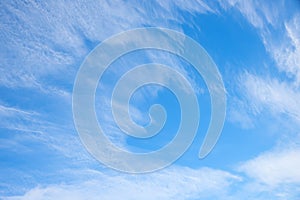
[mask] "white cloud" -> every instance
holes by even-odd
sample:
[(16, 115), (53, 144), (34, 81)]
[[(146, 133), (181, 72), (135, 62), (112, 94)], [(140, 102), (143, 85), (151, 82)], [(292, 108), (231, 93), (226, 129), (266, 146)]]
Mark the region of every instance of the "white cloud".
[[(197, 95), (203, 93), (202, 85), (196, 82), (201, 78), (200, 75), (191, 73), (187, 68), (191, 67), (174, 55), (168, 54), (165, 52), (157, 52), (148, 50), (141, 55), (138, 51), (137, 53), (124, 56), (118, 61), (112, 64), (112, 65), (104, 76), (104, 81), (99, 84), (98, 90), (96, 93), (96, 107), (99, 123), (102, 127), (105, 133), (112, 142), (119, 147), (127, 149), (129, 148), (126, 143), (127, 135), (116, 126), (116, 122), (109, 111), (111, 111), (111, 93), (116, 86), (116, 82), (120, 80), (119, 77), (126, 74), (126, 72), (134, 67), (144, 64), (146, 59), (146, 63), (161, 63), (175, 70), (187, 80), (191, 87), (178, 80), (180, 79), (172, 73), (168, 73), (165, 71), (146, 68), (138, 72), (136, 72), (134, 76), (132, 74), (128, 76), (126, 83), (120, 84), (120, 88), (124, 87), (126, 88), (118, 91), (125, 91), (130, 88), (134, 88), (136, 81), (141, 82), (144, 80), (148, 80), (149, 76), (154, 77), (157, 83), (173, 85), (178, 89), (186, 93), (193, 92)], [(156, 99), (159, 93), (162, 89), (162, 87), (158, 87), (151, 85), (146, 87), (142, 86), (139, 90), (139, 92), (134, 94), (134, 103), (129, 103), (129, 118), (124, 113), (128, 113), (128, 107), (127, 102), (115, 100), (114, 106), (116, 110), (122, 113), (122, 117), (117, 121), (119, 126), (131, 133), (134, 131), (130, 118), (139, 124), (146, 124), (150, 120), (148, 111), (142, 111), (138, 108), (142, 105), (149, 105), (150, 99)], [(178, 43), (182, 43), (182, 41), (178, 41)], [(154, 121), (158, 119), (153, 119)]]
[[(0, 51), (5, 53), (0, 57), (2, 61), (0, 71), (0, 84), (10, 88), (19, 87), (28, 87), (43, 88), (41, 83), (42, 77), (55, 74), (74, 72), (73, 65), (79, 62), (91, 48), (88, 44), (96, 43), (113, 34), (123, 30), (144, 25), (151, 25), (166, 26), (169, 20), (181, 20), (176, 14), (172, 14), (175, 9), (182, 9), (188, 12), (199, 13), (213, 12), (207, 5), (200, 1), (192, 1), (187, 3), (158, 3), (161, 8), (152, 12), (154, 22), (148, 21), (150, 14), (125, 2), (114, 2), (110, 4), (106, 2), (97, 2), (86, 4), (75, 2), (66, 6), (57, 2), (45, 2), (43, 6), (30, 1), (29, 5), (5, 5), (3, 10), (7, 13), (1, 16), (1, 27), (5, 30), (0, 33), (1, 44)], [(219, 196), (219, 198), (224, 200), (232, 182), (240, 181), (240, 178), (227, 172), (205, 168), (195, 169), (180, 167), (174, 167), (157, 173), (140, 176), (134, 176), (122, 174), (113, 174), (102, 172), (90, 173), (90, 179), (71, 184), (49, 185), (33, 188), (22, 196), (10, 197), (6, 199), (100, 199), (120, 199), (120, 195), (125, 199), (170, 199), (205, 198), (211, 195)], [(286, 22), (280, 21), (276, 18), (279, 8), (270, 7), (265, 4), (261, 5), (258, 1), (228, 1), (230, 6), (238, 8), (249, 21), (253, 25), (261, 31), (266, 48), (278, 64), (278, 68), (299, 80), (299, 16), (295, 16), (291, 21)], [(248, 100), (252, 102), (252, 112), (257, 113), (265, 107), (274, 113), (286, 113), (295, 119), (299, 121), (300, 111), (298, 100), (300, 96), (298, 90), (287, 82), (282, 82), (273, 78), (267, 79), (249, 74), (246, 74), (243, 82)], [(289, 149), (282, 151), (267, 152), (245, 163), (238, 169), (254, 179), (254, 183), (249, 183), (249, 187), (261, 183), (269, 185), (278, 185), (288, 183), (299, 183), (300, 176), (295, 167), (299, 166), (299, 149)], [(75, 137), (60, 137), (67, 130), (63, 129), (50, 137), (40, 134), (37, 139), (59, 151), (66, 157), (77, 157), (79, 142)], [(16, 116), (24, 120), (21, 124), (26, 125), (27, 119), (36, 123), (35, 113), (10, 107), (0, 106), (0, 119)], [(279, 26), (283, 23), (285, 31), (282, 38), (271, 38), (265, 25)], [(45, 130), (50, 131), (45, 124), (41, 127), (33, 126), (15, 126), (10, 119), (10, 127), (20, 130)], [(285, 194), (292, 191), (282, 191), (277, 194), (282, 200)], [(244, 196), (258, 191), (242, 190)], [(13, 146), (17, 143), (7, 141), (7, 146)], [(149, 10), (154, 9), (152, 5), (148, 3)], [(242, 199), (233, 195), (231, 199)], [(66, 144), (61, 145), (62, 141), (70, 141)], [(59, 92), (65, 93), (59, 89), (53, 88)], [(288, 37), (287, 43), (282, 43)], [(235, 118), (241, 118), (238, 114)]]
[(252, 117), (249, 113), (252, 113), (251, 108), (246, 106), (245, 102), (242, 100), (237, 98), (231, 97), (232, 98), (232, 102), (229, 106), (228, 111), (227, 118), (229, 121), (230, 122), (239, 124), (243, 129), (249, 129), (254, 127), (254, 121)]
[(32, 111), (28, 111), (13, 107), (2, 105), (0, 103), (0, 116), (10, 116), (14, 115), (13, 116), (17, 115), (25, 117), (28, 116), (36, 115), (39, 113)]
[(261, 183), (263, 183), (271, 186), (275, 186), (281, 184), (290, 184), (288, 183), (300, 184), (300, 172), (299, 168), (300, 164), (300, 148), (293, 148), (289, 149), (281, 150), (283, 149), (267, 152), (262, 154), (253, 159), (246, 162), (242, 164), (239, 168), (239, 170), (245, 173), (250, 177)]
[(85, 181), (81, 181), (75, 184), (71, 184), (49, 185), (45, 187), (37, 187), (32, 189), (24, 194), (25, 195), (3, 198), (9, 200), (18, 200), (61, 199), (65, 200), (70, 199), (74, 200), (93, 199), (113, 200), (116, 199), (161, 199), (191, 199), (212, 197), (225, 194), (232, 181), (240, 180), (240, 178), (224, 171), (206, 168), (194, 169), (179, 166), (165, 169), (156, 173), (140, 175), (136, 175), (113, 173), (107, 173), (92, 171), (88, 170), (84, 177), (90, 177)]
[[(170, 1), (164, 3), (154, 2), (142, 4), (149, 10), (129, 2), (120, 1), (108, 2), (104, 1), (98, 2), (74, 2), (66, 4), (63, 2), (44, 2), (38, 3), (30, 1), (25, 3), (6, 2), (2, 4), (2, 10), (0, 18), (2, 30), (0, 34), (1, 48), (1, 62), (0, 85), (8, 87), (35, 87), (43, 83), (43, 78), (56, 75), (64, 74), (64, 78), (69, 75), (69, 80), (64, 80), (71, 82), (75, 72), (79, 65), (90, 50), (98, 43), (108, 37), (121, 31), (146, 25), (157, 26), (175, 26), (174, 29), (181, 30), (181, 23), (183, 19), (176, 12), (182, 10), (193, 13), (201, 13), (214, 12), (211, 8), (202, 1), (193, 1), (193, 3), (179, 2), (174, 3)], [(155, 6), (155, 10), (151, 9)]]
[(31, 132), (40, 132), (37, 130), (32, 129), (30, 125), (28, 124), (35, 124), (39, 123), (39, 120), (37, 120), (39, 113), (34, 111), (21, 109), (19, 108), (3, 105), (0, 104), (0, 127), (12, 130), (20, 130), (26, 132), (30, 131)]
[[(64, 2), (43, 2), (37, 3), (33, 1), (25, 3), (6, 2), (2, 4), (3, 9), (1, 13), (0, 20), (2, 30), (0, 34), (0, 39), (1, 45), (0, 50), (4, 53), (0, 55), (1, 64), (0, 73), (0, 85), (12, 89), (24, 88), (37, 89), (45, 95), (55, 95), (70, 100), (70, 93), (60, 87), (66, 83), (71, 85), (77, 69), (85, 56), (96, 44), (110, 36), (124, 30), (135, 28), (147, 25), (167, 27), (182, 31), (181, 25), (184, 19), (177, 12), (183, 10), (192, 14), (207, 13), (213, 13), (214, 11), (202, 1), (195, 1), (188, 3), (182, 1), (174, 3), (170, 1), (162, 3), (158, 2), (145, 3), (141, 6), (137, 6), (132, 3), (121, 1), (107, 2), (105, 1), (88, 3), (75, 1), (66, 5)], [(0, 124), (4, 127), (8, 129), (30, 132), (45, 130), (46, 125), (34, 118), (17, 120), (15, 116), (14, 120), (6, 118)]]
[(300, 31), (300, 15), (298, 14), (293, 17), (290, 21), (285, 22), (286, 35), (283, 42), (279, 45), (278, 46), (270, 44), (270, 50), (273, 55), (274, 58), (278, 64), (279, 69), (287, 73), (287, 75), (295, 79), (295, 84), (300, 87)]
[(271, 1), (265, 2), (254, 0), (219, 0), (219, 2), (223, 9), (227, 10), (234, 9), (238, 10), (245, 18), (251, 25), (263, 32), (267, 29), (270, 27), (268, 26), (280, 27), (281, 24), (283, 19), (282, 16), (286, 14), (281, 10), (286, 8), (285, 7), (285, 1), (281, 0), (275, 2)]
[(246, 73), (240, 78), (240, 83), (246, 97), (246, 100), (252, 108), (252, 113), (255, 114), (259, 113), (266, 109), (274, 115), (279, 114), (285, 114), (289, 116), (295, 120), (300, 121), (300, 107), (299, 102), (300, 96), (300, 92), (296, 89), (285, 82), (282, 82), (274, 78), (269, 78), (257, 76), (252, 74)]
[(252, 0), (246, 1), (248, 0), (237, 1), (239, 0), (220, 0), (221, 5), (224, 9), (228, 9), (232, 7), (240, 11), (245, 18), (254, 26), (259, 28), (263, 27), (263, 20), (258, 11), (258, 10), (262, 8), (257, 5), (260, 3)]
[(274, 60), (277, 68), (281, 72), (285, 72), (287, 76), (294, 79), (294, 84), (299, 87), (300, 85), (300, 33), (300, 16), (295, 8), (288, 7), (288, 5), (284, 0), (276, 1), (269, 1), (265, 2), (253, 0), (244, 0), (240, 1), (234, 0), (219, 0), (220, 4), (225, 10), (234, 9), (238, 10), (252, 26), (256, 28), (264, 44), (265, 48)]
[[(101, 199), (105, 200), (124, 199), (176, 199), (180, 200), (185, 199), (217, 199), (228, 200), (251, 199), (295, 199), (299, 191), (296, 187), (300, 180), (300, 175), (297, 169), (300, 161), (298, 157), (299, 149), (292, 149), (284, 151), (273, 151), (262, 154), (255, 158), (244, 163), (239, 166), (238, 171), (247, 175), (235, 175), (226, 171), (207, 168), (192, 169), (187, 167), (176, 166), (170, 167), (154, 173), (138, 175), (125, 174), (103, 169), (99, 171), (88, 169), (70, 170), (66, 173), (72, 176), (73, 181), (66, 183), (46, 184), (37, 186), (28, 190), (22, 195), (1, 197), (7, 200), (21, 200), (58, 199), (68, 200)], [(64, 174), (59, 175), (64, 177)]]
[[(4, 130), (3, 132), (6, 136), (0, 139), (1, 142), (0, 147), (3, 150), (12, 152), (12, 151), (18, 154), (22, 154), (24, 149), (31, 150), (35, 147), (27, 144), (30, 143), (38, 143), (43, 146), (43, 150), (47, 150), (54, 151), (58, 152), (65, 157), (72, 158), (76, 160), (84, 160), (90, 157), (84, 149), (78, 150), (78, 146), (82, 146), (78, 137), (78, 136), (74, 134), (74, 130), (72, 127), (61, 124), (54, 123), (46, 119), (45, 115), (31, 110), (27, 110), (10, 106), (2, 105), (0, 103), (0, 128)], [(64, 145), (60, 145), (63, 140)], [(22, 134), (15, 134), (20, 133)]]

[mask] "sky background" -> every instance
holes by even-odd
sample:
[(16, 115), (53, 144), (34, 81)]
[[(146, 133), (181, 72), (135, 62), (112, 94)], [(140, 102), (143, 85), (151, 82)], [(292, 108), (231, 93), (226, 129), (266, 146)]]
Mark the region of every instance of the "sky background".
[[(224, 200), (261, 199), (300, 200), (300, 195), (300, 35), (300, 1), (296, 0), (257, 1), (251, 0), (185, 1), (89, 1), (84, 2), (70, 1), (4, 1), (0, 1), (0, 199), (102, 199), (170, 199), (199, 200), (220, 199)], [(136, 91), (130, 101), (130, 114), (132, 119), (142, 126), (149, 122), (148, 109), (154, 103), (162, 103), (168, 114), (166, 125), (158, 135), (148, 140), (142, 140), (131, 138), (120, 131), (111, 116), (110, 97), (115, 84), (120, 76), (136, 65), (155, 62), (167, 65), (177, 70), (189, 80), (200, 102), (201, 121), (197, 136), (187, 152), (171, 166), (157, 172), (139, 175), (135, 175), (118, 172), (108, 168), (92, 157), (83, 146), (75, 129), (72, 114), (72, 96), (73, 84), (79, 67), (89, 52), (105, 39), (119, 32), (141, 27), (162, 27), (172, 29), (188, 35), (204, 47), (219, 68), (227, 93), (227, 114), (221, 137), (212, 152), (203, 160), (198, 159), (198, 153), (210, 120), (210, 102), (208, 90), (203, 80), (189, 64), (172, 54), (155, 50), (136, 51), (122, 57), (110, 66), (99, 83), (96, 94), (96, 110), (98, 119), (108, 137), (115, 145), (133, 152), (148, 152), (164, 146), (175, 135), (180, 119), (180, 108), (177, 100), (169, 90), (155, 85), (150, 85)], [(163, 79), (164, 74), (156, 74)]]

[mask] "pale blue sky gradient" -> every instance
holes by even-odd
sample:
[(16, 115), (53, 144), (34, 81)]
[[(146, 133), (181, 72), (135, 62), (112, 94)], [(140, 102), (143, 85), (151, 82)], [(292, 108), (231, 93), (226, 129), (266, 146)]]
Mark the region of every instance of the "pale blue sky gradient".
[[(86, 2), (70, 1), (1, 1), (0, 8), (0, 199), (109, 199), (171, 199), (198, 200), (218, 199), (223, 200), (258, 199), (298, 200), (300, 196), (300, 110), (300, 2), (296, 0), (261, 1), (249, 0), (232, 0), (200, 1), (91, 1)], [(114, 121), (110, 105), (110, 99), (114, 86), (123, 73), (135, 66), (147, 63), (159, 63), (169, 66), (178, 71), (189, 80), (194, 89), (199, 101), (200, 114), (200, 125), (197, 136), (186, 153), (171, 166), (157, 172), (140, 175), (135, 175), (118, 172), (106, 167), (89, 154), (80, 140), (73, 121), (72, 104), (72, 91), (77, 72), (85, 57), (102, 41), (115, 34), (128, 30), (142, 27), (160, 27), (172, 29), (187, 35), (202, 45), (215, 62), (222, 76), (227, 94), (226, 118), (221, 137), (212, 152), (203, 160), (198, 159), (199, 148), (202, 143), (209, 124), (211, 107), (208, 89), (203, 80), (186, 61), (167, 52), (154, 50), (136, 51), (125, 55), (111, 65), (98, 85), (96, 96), (96, 113), (106, 135), (115, 145), (133, 152), (148, 152), (162, 147), (174, 137), (180, 121), (180, 108), (174, 94), (164, 87), (152, 85), (141, 88), (135, 92), (130, 101), (130, 115), (139, 125), (146, 125), (149, 121), (148, 108), (156, 102), (164, 106), (168, 116), (165, 126), (157, 136), (146, 140), (129, 137), (122, 133)], [(155, 77), (163, 79), (167, 78), (158, 73)]]

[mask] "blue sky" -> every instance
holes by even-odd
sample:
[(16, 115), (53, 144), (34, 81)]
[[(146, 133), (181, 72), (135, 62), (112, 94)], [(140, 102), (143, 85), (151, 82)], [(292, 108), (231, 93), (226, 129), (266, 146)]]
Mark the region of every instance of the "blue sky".
[[(217, 199), (233, 200), (244, 199), (281, 199), (298, 200), (300, 196), (300, 110), (300, 2), (296, 0), (260, 1), (219, 0), (215, 1), (91, 1), (87, 2), (47, 1), (43, 2), (27, 1), (1, 1), (0, 6), (0, 169), (0, 199), (182, 199), (188, 200)], [(107, 38), (122, 31), (143, 27), (161, 27), (176, 30), (192, 38), (202, 45), (217, 65), (224, 82), (227, 98), (226, 118), (221, 136), (213, 151), (202, 160), (197, 157), (210, 121), (210, 96), (204, 81), (188, 63), (172, 54), (156, 50), (147, 50), (131, 52), (117, 60), (108, 69), (99, 83), (96, 94), (96, 114), (107, 136), (115, 145), (132, 152), (146, 152), (159, 149), (174, 137), (180, 121), (180, 106), (173, 93), (167, 89), (156, 85), (151, 85), (138, 89), (133, 95), (130, 102), (130, 115), (137, 124), (146, 125), (149, 121), (148, 108), (156, 102), (164, 106), (168, 116), (165, 126), (157, 136), (146, 140), (132, 138), (121, 132), (113, 119), (110, 103), (111, 94), (116, 83), (123, 74), (134, 66), (147, 63), (159, 63), (170, 66), (185, 76), (190, 82), (199, 101), (200, 115), (200, 125), (196, 138), (184, 155), (169, 167), (152, 173), (134, 175), (115, 171), (102, 164), (89, 154), (81, 142), (73, 122), (72, 103), (72, 91), (77, 72), (85, 58), (97, 45)], [(165, 79), (164, 75), (157, 73), (155, 77)]]

